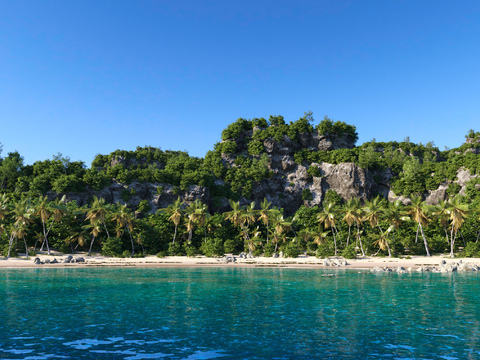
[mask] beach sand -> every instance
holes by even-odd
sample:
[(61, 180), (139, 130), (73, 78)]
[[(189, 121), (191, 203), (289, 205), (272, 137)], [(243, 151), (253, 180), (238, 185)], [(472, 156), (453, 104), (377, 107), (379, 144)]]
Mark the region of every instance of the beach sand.
[[(227, 263), (223, 258), (208, 258), (204, 256), (191, 257), (169, 256), (161, 258), (152, 255), (141, 258), (113, 258), (95, 254), (88, 256), (84, 253), (73, 254), (74, 259), (82, 257), (86, 260), (82, 263), (63, 263), (68, 255), (56, 253), (51, 255), (39, 254), (28, 259), (20, 258), (0, 259), (0, 268), (39, 268), (72, 267), (97, 267), (101, 266), (116, 267), (125, 267), (129, 266), (138, 267), (279, 267), (302, 268), (337, 269), (341, 268), (350, 269), (370, 269), (374, 267), (385, 267), (394, 268), (401, 267), (414, 269), (423, 266), (438, 266), (442, 260), (448, 262), (457, 262), (461, 260), (465, 263), (470, 263), (480, 265), (480, 258), (459, 258), (451, 259), (447, 254), (428, 257), (422, 256), (413, 256), (409, 259), (404, 258), (370, 257), (347, 260), (347, 266), (325, 266), (323, 260), (312, 256), (301, 256), (297, 258), (286, 258), (258, 257), (250, 259), (242, 259), (235, 255), (236, 261)], [(55, 259), (60, 262), (56, 264), (34, 264), (34, 260), (37, 256), (42, 261)]]

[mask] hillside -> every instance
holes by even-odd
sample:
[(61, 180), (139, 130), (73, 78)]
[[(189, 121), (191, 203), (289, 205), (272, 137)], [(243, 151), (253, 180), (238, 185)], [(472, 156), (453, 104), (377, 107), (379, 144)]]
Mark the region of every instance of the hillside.
[(81, 162), (73, 162), (59, 155), (52, 159), (24, 166), (20, 154), (11, 152), (0, 162), (0, 190), (18, 198), (26, 194), (32, 197), (47, 194), (50, 199), (63, 195), (81, 205), (86, 204), (94, 194), (111, 202), (129, 203), (130, 208), (154, 211), (168, 206), (179, 196), (188, 203), (198, 199), (207, 204), (211, 212), (229, 211), (229, 198), (244, 204), (254, 201), (258, 204), (265, 198), (275, 206), (283, 208), (286, 215), (291, 215), (303, 205), (310, 207), (323, 204), (326, 198), (341, 198), (345, 200), (353, 198), (370, 199), (379, 194), (391, 201), (399, 198), (405, 203), (412, 194), (421, 195), (430, 205), (459, 192), (468, 202), (479, 196), (480, 178), (480, 133), (468, 132), (465, 143), (456, 149), (441, 151), (432, 143), (414, 144), (407, 139), (403, 142), (369, 142), (355, 147), (358, 136), (355, 126), (325, 118), (316, 125), (310, 113), (288, 125), (282, 116), (272, 116), (268, 119), (239, 119), (222, 131), (222, 138), (203, 159), (192, 157), (184, 152), (145, 147), (132, 151), (118, 150), (108, 155), (97, 155), (89, 169)]

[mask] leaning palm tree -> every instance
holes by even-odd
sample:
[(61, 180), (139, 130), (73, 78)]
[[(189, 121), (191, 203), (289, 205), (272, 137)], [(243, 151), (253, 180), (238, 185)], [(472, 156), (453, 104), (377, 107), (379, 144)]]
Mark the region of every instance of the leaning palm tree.
[[(48, 242), (48, 235), (50, 231), (55, 223), (60, 223), (63, 216), (68, 214), (68, 209), (65, 203), (66, 199), (65, 194), (60, 200), (57, 198), (52, 202), (47, 203), (47, 197), (44, 198), (40, 197), (36, 215), (40, 215), (42, 221), (45, 241), (41, 243), (41, 252), (45, 243), (47, 247), (48, 254), (50, 254), (50, 250)], [(45, 223), (51, 216), (53, 220), (45, 233)]]
[(286, 242), (286, 236), (288, 232), (292, 229), (292, 223), (287, 221), (286, 220), (281, 213), (278, 213), (275, 218), (274, 221), (275, 229), (274, 233), (275, 241), (275, 252), (277, 251), (278, 245), (279, 240), (281, 239)]
[(88, 255), (91, 255), (93, 244), (95, 240), (96, 236), (97, 238), (101, 231), (100, 223), (99, 225), (99, 220), (97, 220), (97, 221), (84, 226), (84, 229), (89, 230), (90, 230), (90, 234), (92, 234), (92, 237), (88, 253)]
[(410, 220), (409, 216), (406, 216), (405, 211), (403, 205), (400, 200), (396, 200), (396, 201), (392, 203), (388, 203), (388, 204), (384, 211), (384, 215), (386, 219), (390, 224), (390, 227), (386, 230), (387, 234), (392, 232), (392, 241), (394, 248), (395, 253), (395, 230), (398, 230), (402, 222)]
[(326, 229), (331, 228), (334, 240), (335, 252), (335, 256), (337, 256), (337, 245), (335, 233), (336, 229), (336, 216), (338, 215), (338, 211), (333, 203), (328, 203), (317, 216), (318, 220), (320, 224), (323, 224)]
[(440, 222), (441, 225), (444, 229), (446, 239), (448, 244), (450, 243), (450, 239), (448, 235), (448, 230), (447, 230), (449, 223), (450, 215), (449, 211), (450, 207), (450, 202), (440, 199), (438, 204), (434, 208), (434, 214)]
[[(383, 231), (379, 224), (380, 220), (380, 216), (382, 215), (385, 210), (384, 203), (384, 199), (378, 196), (371, 201), (366, 201), (363, 209), (366, 214), (364, 220), (369, 222), (372, 229), (376, 227), (380, 230), (381, 239), (383, 235)], [(391, 253), (389, 245), (387, 240), (385, 237), (384, 245), (383, 247), (387, 246), (386, 247), (388, 251), (389, 257), (391, 257)]]
[(133, 257), (134, 253), (134, 244), (132, 234), (134, 227), (134, 218), (131, 213), (126, 204), (122, 205), (117, 203), (118, 211), (112, 214), (112, 220), (117, 222), (117, 237), (122, 237), (126, 229), (129, 235), (131, 242), (132, 248), (132, 252), (131, 256)]
[(450, 206), (448, 210), (450, 215), (451, 227), (451, 239), (450, 243), (451, 247), (451, 251), (450, 255), (453, 259), (454, 255), (454, 244), (457, 233), (464, 221), (467, 216), (468, 212), (468, 205), (461, 203), (458, 197), (449, 200)]
[(87, 213), (86, 220), (89, 220), (91, 225), (103, 224), (105, 230), (108, 238), (110, 237), (105, 221), (108, 212), (108, 208), (106, 204), (105, 199), (101, 198), (97, 198), (94, 194), (93, 198), (93, 202), (90, 209), (85, 210)]
[(198, 199), (197, 198), (194, 202), (194, 209), (195, 207), (194, 215), (194, 219), (195, 223), (197, 223), (199, 227), (203, 227), (204, 229), (204, 236), (205, 244), (207, 241), (207, 225), (206, 227), (207, 219), (211, 216), (208, 212), (208, 206)]
[(243, 226), (244, 217), (243, 219), (244, 208), (240, 205), (239, 201), (235, 202), (233, 200), (229, 200), (230, 205), (232, 209), (231, 211), (227, 212), (224, 213), (225, 219), (230, 221), (235, 227), (240, 227), (243, 234), (245, 237), (245, 232)]
[(343, 219), (347, 224), (349, 229), (348, 234), (346, 246), (348, 247), (350, 238), (351, 230), (351, 228), (354, 223), (357, 216), (357, 204), (356, 199), (353, 198), (345, 202), (342, 211), (344, 215)]
[(169, 216), (170, 214), (169, 220), (172, 221), (175, 226), (175, 230), (173, 239), (172, 244), (174, 244), (176, 239), (178, 226), (180, 224), (182, 216), (183, 210), (182, 212), (182, 207), (184, 203), (179, 196), (176, 201), (172, 204), (169, 205), (166, 209), (162, 209), (160, 210), (161, 212), (165, 211)]
[(258, 219), (263, 222), (267, 229), (266, 236), (266, 242), (268, 245), (269, 239), (269, 234), (268, 230), (269, 222), (269, 217), (271, 216), (271, 212), (270, 208), (272, 203), (270, 202), (265, 198), (264, 199), (260, 204), (261, 209), (260, 209), (258, 213), (259, 215)]
[(411, 201), (411, 205), (407, 206), (406, 211), (417, 224), (417, 235), (420, 229), (423, 238), (427, 256), (431, 256), (429, 252), (428, 245), (423, 229), (425, 227), (426, 227), (431, 220), (429, 216), (433, 209), (427, 205), (426, 205), (425, 201), (422, 201), (422, 198), (418, 196), (412, 196)]
[[(70, 244), (73, 253), (78, 246), (82, 246), (83, 247), (87, 242), (87, 233), (84, 229), (77, 232), (75, 232), (68, 238), (67, 243)], [(77, 245), (74, 250), (73, 246), (73, 243), (75, 243), (76, 241)]]
[(29, 197), (19, 201), (14, 205), (13, 212), (15, 220), (14, 227), (12, 231), (12, 236), (10, 237), (10, 241), (8, 253), (7, 258), (9, 258), (11, 251), (11, 247), (13, 243), (13, 238), (23, 238), (26, 250), (26, 256), (28, 259), (28, 250), (26, 242), (25, 237), (27, 230), (29, 224), (33, 223), (33, 219), (34, 209), (31, 205)]

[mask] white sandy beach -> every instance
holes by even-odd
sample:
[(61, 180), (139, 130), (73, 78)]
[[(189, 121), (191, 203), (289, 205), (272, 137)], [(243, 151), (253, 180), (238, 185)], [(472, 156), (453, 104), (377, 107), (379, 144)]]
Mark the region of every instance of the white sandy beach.
[[(370, 269), (374, 267), (401, 267), (414, 269), (423, 266), (438, 266), (442, 260), (448, 262), (457, 262), (461, 260), (465, 263), (476, 264), (480, 267), (480, 258), (458, 258), (452, 259), (446, 254), (429, 257), (421, 256), (413, 256), (409, 259), (404, 258), (370, 257), (347, 260), (347, 266), (325, 266), (323, 260), (312, 256), (301, 256), (297, 258), (285, 258), (259, 257), (251, 259), (243, 259), (235, 256), (236, 262), (225, 262), (224, 258), (208, 258), (204, 256), (191, 257), (169, 256), (161, 258), (152, 255), (141, 258), (113, 258), (95, 254), (90, 256), (80, 253), (73, 255), (74, 259), (83, 257), (86, 262), (78, 263), (63, 263), (68, 255), (60, 254), (47, 255), (39, 254), (28, 259), (21, 258), (0, 259), (0, 268), (37, 268), (70, 267), (96, 267), (100, 266), (117, 267), (133, 266), (138, 267), (279, 267), (302, 268), (321, 268), (330, 269), (334, 268), (357, 269)], [(34, 264), (34, 260), (37, 256), (42, 261), (55, 259), (60, 263), (52, 264)]]

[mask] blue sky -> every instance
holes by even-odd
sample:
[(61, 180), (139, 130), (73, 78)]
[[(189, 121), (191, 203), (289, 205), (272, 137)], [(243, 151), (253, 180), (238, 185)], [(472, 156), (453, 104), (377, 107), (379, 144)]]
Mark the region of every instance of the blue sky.
[(204, 156), (220, 138), (221, 130), (240, 117), (247, 118), (283, 115), (287, 121), (296, 120), (310, 109), (317, 123), (325, 116), (357, 126), (360, 144), (373, 138), (379, 141), (402, 140), (408, 135), (413, 142), (434, 141), (439, 148), (460, 146), (470, 128), (480, 131), (480, 1), (366, 1), (308, 1), (260, 0), (176, 1), (0, 0), (0, 141), (3, 145), (2, 157), (17, 149), (28, 164), (47, 159), (60, 152), (74, 160), (82, 160), (89, 166), (96, 153), (107, 154), (117, 149), (133, 150), (138, 146), (149, 145), (174, 150), (186, 150), (193, 156)]

